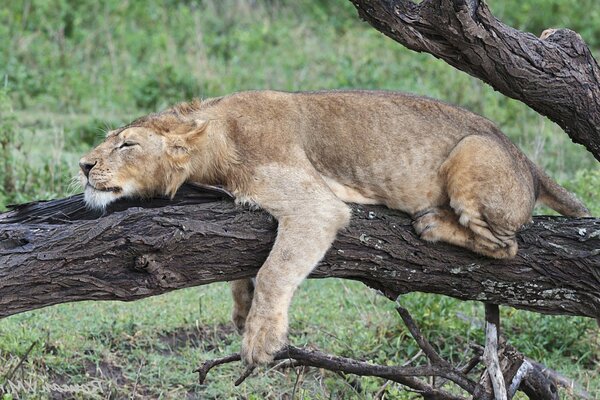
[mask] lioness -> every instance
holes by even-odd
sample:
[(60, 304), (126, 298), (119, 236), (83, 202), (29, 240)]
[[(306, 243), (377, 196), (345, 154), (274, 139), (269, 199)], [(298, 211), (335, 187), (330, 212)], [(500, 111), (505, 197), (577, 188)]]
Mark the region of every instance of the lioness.
[(242, 357), (249, 364), (269, 362), (287, 340), (288, 310), (294, 291), (326, 253), (339, 230), (349, 223), (350, 211), (345, 202), (385, 205), (413, 215), (415, 231), (428, 242), (445, 241), (494, 258), (509, 258), (517, 253), (516, 232), (530, 217), (537, 199), (565, 216), (586, 217), (588, 212), (584, 205), (526, 158), (492, 122), (468, 111), (434, 100), (405, 94), (377, 91), (342, 91), (291, 93), (271, 91), (240, 92), (225, 97), (180, 104), (159, 113), (139, 118), (128, 125), (108, 133), (106, 140), (80, 160), (81, 176), (88, 205), (99, 209), (124, 196), (173, 195), (184, 182), (222, 185), (234, 194), (239, 202), (253, 204), (271, 213), (279, 222), (277, 238), (268, 258), (258, 272), (255, 289), (250, 280), (233, 282), (232, 287), (235, 301), (234, 322), (243, 333)]

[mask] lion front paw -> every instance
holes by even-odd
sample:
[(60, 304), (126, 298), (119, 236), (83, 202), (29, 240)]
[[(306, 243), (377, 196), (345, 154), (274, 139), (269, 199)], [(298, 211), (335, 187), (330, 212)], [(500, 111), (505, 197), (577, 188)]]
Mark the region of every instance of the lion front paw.
[(276, 353), (284, 347), (287, 343), (287, 322), (283, 316), (279, 317), (259, 317), (250, 315), (246, 322), (243, 339), (241, 356), (244, 362), (250, 365), (262, 364), (266, 364), (272, 361)]

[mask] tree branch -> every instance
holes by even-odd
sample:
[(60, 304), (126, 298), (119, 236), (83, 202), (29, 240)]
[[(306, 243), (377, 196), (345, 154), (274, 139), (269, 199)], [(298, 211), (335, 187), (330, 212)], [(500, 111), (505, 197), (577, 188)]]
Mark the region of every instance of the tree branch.
[[(398, 306), (397, 310), (422, 351), (417, 354), (425, 354), (433, 364), (414, 367), (408, 367), (418, 356), (401, 366), (383, 366), (348, 358), (327, 354), (314, 349), (300, 348), (289, 346), (275, 355), (274, 360), (287, 360), (283, 367), (307, 366), (320, 368), (339, 373), (378, 377), (387, 380), (382, 389), (391, 381), (396, 382), (421, 394), (425, 399), (456, 400), (466, 398), (446, 391), (441, 387), (450, 380), (474, 398), (480, 400), (487, 400), (507, 398), (506, 391), (498, 392), (494, 383), (494, 393), (486, 382), (476, 383), (468, 377), (469, 372), (482, 361), (481, 350), (477, 349), (478, 355), (472, 366), (466, 370), (453, 367), (450, 363), (441, 358), (421, 333), (407, 309)], [(518, 387), (527, 392), (531, 399), (552, 400), (557, 399), (556, 392), (551, 393), (547, 390), (553, 384), (541, 374), (545, 367), (534, 362), (523, 363), (523, 355), (507, 344), (501, 353), (504, 364), (503, 369), (507, 383), (511, 388), (511, 399)], [(225, 357), (206, 361), (196, 371), (199, 375), (199, 383), (204, 383), (210, 370), (219, 365), (241, 360), (239, 352)], [(255, 366), (248, 366), (234, 383), (237, 387), (255, 371)], [(430, 384), (416, 377), (430, 377), (442, 377), (442, 382), (438, 385)], [(487, 321), (496, 320), (494, 311), (487, 309)], [(283, 364), (279, 363), (272, 368), (278, 368)], [(501, 368), (497, 361), (496, 367)], [(488, 352), (488, 347), (486, 342), (486, 352)], [(524, 364), (528, 368), (521, 368)], [(504, 381), (499, 385), (504, 386)]]
[[(419, 379), (415, 376), (441, 376), (454, 377), (453, 371), (444, 367), (434, 366), (404, 367), (378, 365), (343, 357), (323, 353), (317, 350), (289, 346), (275, 355), (274, 360), (293, 360), (295, 366), (308, 366), (326, 369), (332, 371), (347, 373), (362, 376), (372, 376), (382, 378), (396, 382), (418, 391), (426, 398), (431, 398), (449, 400), (465, 400), (465, 398), (434, 387)], [(204, 362), (196, 371), (199, 375), (199, 382), (203, 384), (209, 371), (216, 366), (241, 360), (238, 352), (225, 357)], [(241, 383), (252, 372), (253, 368), (247, 368), (236, 382), (236, 385)]]
[[(118, 203), (101, 219), (86, 210), (80, 196), (25, 206), (14, 212), (0, 215), (0, 317), (60, 303), (87, 300), (118, 300), (129, 301), (187, 287), (254, 276), (270, 250), (275, 234), (276, 222), (265, 212), (244, 211), (230, 201), (221, 200), (224, 194), (196, 190), (185, 186), (172, 202), (158, 199), (143, 203), (131, 201)], [(407, 215), (383, 207), (354, 205), (352, 224), (342, 232), (311, 278), (337, 277), (361, 281), (394, 299), (400, 294), (416, 291), (443, 294), (465, 300), (477, 300), (547, 313), (600, 318), (600, 220), (591, 218), (536, 217), (533, 223), (519, 234), (520, 253), (513, 260), (493, 260), (450, 245), (425, 243), (416, 236)]]
[(358, 10), (359, 15), (376, 29), (410, 49), (419, 52), (426, 52), (471, 75), (484, 81), (505, 95), (521, 101), (558, 124), (576, 142), (584, 145), (600, 161), (600, 70), (596, 61), (579, 34), (567, 29), (547, 29), (539, 38), (531, 34), (518, 31), (502, 23), (492, 15), (487, 5), (482, 0), (425, 0), (417, 4), (409, 0), (350, 0)]
[[(80, 195), (65, 199), (19, 206), (15, 211), (0, 216), (0, 317), (49, 305), (72, 301), (113, 299), (132, 300), (184, 287), (253, 276), (268, 253), (275, 234), (276, 222), (264, 212), (244, 211), (227, 199), (227, 192), (203, 189), (187, 185), (178, 192), (174, 200), (156, 199), (144, 202), (132, 200), (118, 202), (101, 218), (86, 208)], [(445, 294), (463, 299), (480, 300), (546, 312), (597, 317), (600, 309), (600, 220), (541, 217), (519, 236), (520, 252), (516, 259), (500, 261), (478, 256), (466, 250), (443, 244), (425, 244), (414, 235), (409, 217), (401, 213), (381, 207), (354, 206), (354, 221), (340, 235), (312, 277), (339, 277), (358, 280), (378, 289), (391, 298), (415, 290)], [(490, 399), (492, 391), (466, 377), (477, 359), (461, 371), (440, 357), (423, 336), (407, 311), (399, 306), (399, 313), (422, 350), (432, 362), (432, 366), (402, 367), (381, 366), (291, 347), (278, 355), (277, 359), (294, 359), (294, 365), (313, 366), (360, 375), (376, 376), (405, 385), (432, 399), (462, 399), (416, 377), (435, 376), (450, 380), (477, 398)], [(535, 368), (517, 375), (523, 359), (519, 353), (512, 357), (504, 348), (502, 355), (505, 365), (501, 365), (509, 386), (520, 385), (534, 395), (550, 393), (555, 387)], [(239, 360), (239, 354), (203, 364), (198, 371), (202, 380), (213, 366)], [(247, 368), (238, 381), (244, 381), (253, 371)]]
[(504, 377), (499, 358), (498, 351), (498, 345), (500, 332), (499, 309), (497, 305), (487, 303), (485, 304), (486, 334), (486, 343), (483, 358), (487, 370), (487, 374), (490, 380), (495, 396), (495, 400), (508, 400), (508, 394), (506, 389)]
[(474, 393), (477, 389), (477, 384), (473, 381), (467, 378), (466, 375), (459, 371), (454, 369), (450, 363), (445, 360), (437, 353), (433, 347), (424, 337), (409, 313), (405, 308), (398, 306), (397, 310), (412, 336), (434, 366), (437, 366), (448, 370), (449, 371), (445, 377), (453, 381), (462, 388), (470, 393)]

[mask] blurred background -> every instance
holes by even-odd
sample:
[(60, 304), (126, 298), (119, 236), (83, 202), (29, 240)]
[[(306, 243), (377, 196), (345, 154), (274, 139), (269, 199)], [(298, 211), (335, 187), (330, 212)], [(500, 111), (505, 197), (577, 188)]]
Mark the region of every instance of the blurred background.
[[(573, 144), (560, 128), (520, 103), (502, 96), (485, 84), (428, 55), (411, 52), (359, 20), (351, 3), (345, 0), (170, 0), (158, 1), (25, 0), (4, 2), (0, 7), (0, 212), (9, 204), (64, 196), (80, 190), (70, 184), (80, 156), (103, 138), (107, 129), (125, 124), (139, 116), (194, 97), (212, 97), (248, 89), (309, 90), (351, 88), (400, 90), (435, 97), (467, 108), (496, 122), (527, 155), (585, 201), (595, 215), (600, 215), (600, 166), (583, 147)], [(216, 284), (131, 303), (85, 303), (61, 305), (0, 320), (0, 384), (7, 393), (6, 378), (33, 343), (33, 349), (19, 369), (20, 378), (41, 384), (98, 382), (104, 387), (98, 398), (344, 398), (371, 399), (384, 383), (376, 379), (341, 376), (317, 370), (271, 371), (248, 380), (237, 389), (232, 383), (241, 372), (241, 366), (224, 366), (209, 375), (209, 385), (197, 385), (193, 369), (200, 360), (238, 350), (240, 341), (228, 322), (231, 306), (227, 286)], [(326, 351), (377, 362), (401, 364), (417, 352), (394, 309), (394, 304), (353, 282), (326, 280), (305, 283), (298, 293), (291, 316), (291, 340), (296, 345), (313, 344)], [(506, 335), (521, 351), (575, 379), (600, 399), (600, 337), (592, 321), (579, 318), (549, 317), (507, 309), (503, 310)], [(568, 27), (580, 33), (596, 55), (600, 54), (600, 8), (595, 0), (510, 0), (488, 2), (496, 16), (508, 25), (538, 35), (548, 27)], [(412, 294), (402, 297), (402, 303), (413, 311), (427, 333), (448, 358), (457, 361), (463, 357), (469, 341), (482, 340), (481, 329), (474, 321), (482, 317), (482, 305), (431, 295)], [(1, 398), (62, 398), (39, 387), (29, 392), (6, 394)], [(384, 398), (401, 399), (414, 397), (388, 384)]]

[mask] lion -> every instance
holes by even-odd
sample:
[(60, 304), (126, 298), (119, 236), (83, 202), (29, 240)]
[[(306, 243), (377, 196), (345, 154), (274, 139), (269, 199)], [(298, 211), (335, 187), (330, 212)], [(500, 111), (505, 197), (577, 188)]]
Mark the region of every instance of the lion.
[(411, 214), (415, 231), (425, 241), (450, 243), (489, 257), (501, 259), (515, 256), (518, 248), (515, 236), (519, 228), (530, 220), (536, 200), (567, 216), (582, 217), (590, 215), (585, 206), (535, 165), (489, 120), (463, 109), (438, 101), (414, 95), (380, 91), (332, 91), (291, 93), (275, 91), (249, 91), (211, 99), (179, 104), (159, 113), (147, 115), (108, 133), (105, 140), (80, 160), (81, 180), (85, 188), (85, 200), (90, 207), (101, 208), (122, 197), (163, 195), (172, 196), (184, 182), (223, 186), (236, 196), (236, 201), (266, 210), (278, 220), (278, 231), (272, 250), (256, 276), (255, 285), (250, 279), (232, 282), (234, 301), (233, 321), (243, 334), (242, 359), (250, 365), (268, 363), (287, 342), (288, 310), (295, 290), (327, 252), (339, 231), (349, 223), (351, 214), (347, 203), (379, 204)]

